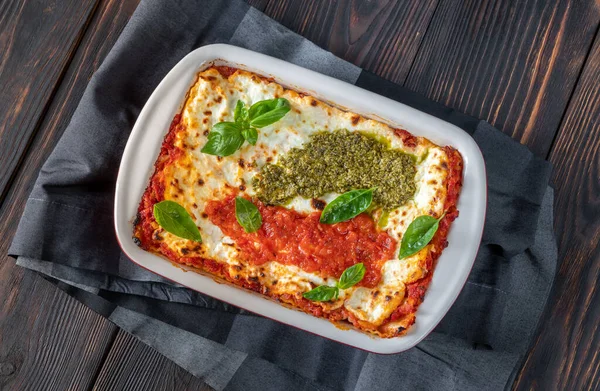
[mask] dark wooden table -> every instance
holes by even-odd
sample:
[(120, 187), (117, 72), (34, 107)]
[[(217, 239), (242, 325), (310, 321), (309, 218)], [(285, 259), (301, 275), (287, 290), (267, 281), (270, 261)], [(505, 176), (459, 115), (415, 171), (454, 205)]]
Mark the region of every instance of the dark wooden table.
[[(600, 389), (600, 94), (600, 2), (596, 0), (377, 0), (363, 1), (251, 0), (255, 7), (335, 54), (381, 76), (473, 116), (485, 119), (555, 165), (552, 182), (556, 190), (555, 223), (560, 262), (557, 278), (534, 341), (513, 387), (520, 389)], [(0, 389), (207, 389), (207, 385), (31, 272), (18, 268), (6, 253), (36, 174), (63, 132), (89, 80), (125, 26), (140, 0), (0, 0), (0, 239)]]

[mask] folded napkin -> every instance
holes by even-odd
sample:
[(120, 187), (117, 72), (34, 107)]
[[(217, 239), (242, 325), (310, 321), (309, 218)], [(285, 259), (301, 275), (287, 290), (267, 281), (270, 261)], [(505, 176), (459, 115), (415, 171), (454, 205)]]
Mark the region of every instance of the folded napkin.
[[(550, 164), (533, 156), (530, 151), (486, 123), (457, 112), (395, 85), (340, 59), (285, 28), (242, 1), (177, 1), (143, 0), (111, 52), (91, 81), (66, 131), (39, 174), (9, 252), (21, 266), (37, 271), (72, 295), (151, 346), (216, 389), (344, 389), (348, 390), (423, 389), (451, 389), (470, 390), (499, 389), (509, 386), (527, 350), (553, 280), (557, 259), (552, 227), (553, 190), (548, 187)], [(261, 52), (337, 78), (391, 98), (455, 124), (474, 137), (484, 155), (488, 177), (488, 207), (484, 234), (475, 265), (459, 298), (433, 333), (413, 349), (396, 355), (373, 355), (260, 317), (172, 283), (135, 265), (122, 254), (114, 236), (112, 212), (114, 186), (121, 155), (133, 124), (150, 94), (167, 72), (191, 50), (210, 43), (228, 43)]]

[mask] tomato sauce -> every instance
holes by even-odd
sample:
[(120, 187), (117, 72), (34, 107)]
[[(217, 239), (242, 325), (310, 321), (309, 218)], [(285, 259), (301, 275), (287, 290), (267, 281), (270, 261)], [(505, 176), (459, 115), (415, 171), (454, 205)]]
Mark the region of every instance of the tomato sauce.
[(226, 66), (215, 66), (214, 68), (218, 70), (218, 71), (223, 77), (227, 78), (237, 71), (237, 68)]
[(272, 261), (288, 265), (295, 265), (307, 272), (316, 272), (325, 277), (339, 278), (345, 269), (357, 263), (364, 263), (366, 270), (365, 276), (360, 285), (368, 287), (375, 287), (381, 278), (381, 268), (385, 261), (393, 258), (397, 242), (385, 232), (378, 231), (372, 218), (366, 214), (362, 214), (348, 221), (331, 225), (321, 224), (319, 220), (321, 212), (306, 214), (276, 206), (267, 206), (259, 201), (254, 201), (261, 213), (263, 224), (256, 233), (246, 233), (236, 220), (235, 213), (235, 197), (231, 196), (223, 200), (210, 201), (204, 209), (210, 220), (235, 242), (246, 262), (257, 265)]
[(403, 129), (394, 129), (394, 134), (402, 140), (404, 145), (408, 148), (415, 148), (418, 144), (418, 139), (413, 135), (409, 132)]
[(185, 126), (181, 121), (181, 114), (176, 114), (173, 120), (162, 144), (160, 153), (155, 164), (155, 171), (145, 192), (138, 208), (137, 223), (135, 224), (134, 231), (143, 249), (150, 249), (153, 243), (152, 234), (154, 231), (153, 222), (155, 221), (153, 213), (153, 205), (163, 200), (165, 187), (163, 168), (183, 155), (183, 151), (175, 145), (176, 136), (180, 132), (185, 131)]

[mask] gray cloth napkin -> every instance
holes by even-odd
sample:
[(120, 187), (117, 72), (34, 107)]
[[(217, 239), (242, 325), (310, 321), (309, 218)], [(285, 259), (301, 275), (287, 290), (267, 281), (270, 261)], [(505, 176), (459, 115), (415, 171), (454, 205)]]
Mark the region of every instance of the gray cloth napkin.
[[(40, 173), (9, 252), (21, 266), (37, 271), (73, 296), (150, 345), (216, 389), (325, 389), (370, 390), (400, 389), (469, 390), (501, 389), (510, 385), (531, 340), (551, 286), (557, 262), (556, 247), (552, 229), (553, 190), (547, 186), (551, 165), (486, 123), (457, 112), (397, 86), (340, 59), (290, 31), (239, 0), (223, 1), (176, 1), (144, 0), (87, 88), (69, 126)], [(484, 154), (488, 176), (488, 205), (485, 230), (475, 266), (459, 298), (434, 332), (416, 347), (402, 354), (383, 356), (360, 351), (243, 311), (165, 280), (136, 266), (122, 254), (114, 236), (112, 215), (114, 187), (121, 155), (130, 131), (147, 98), (167, 72), (190, 51), (202, 45), (219, 42), (233, 44), (278, 57), (395, 99), (460, 126), (474, 138)]]

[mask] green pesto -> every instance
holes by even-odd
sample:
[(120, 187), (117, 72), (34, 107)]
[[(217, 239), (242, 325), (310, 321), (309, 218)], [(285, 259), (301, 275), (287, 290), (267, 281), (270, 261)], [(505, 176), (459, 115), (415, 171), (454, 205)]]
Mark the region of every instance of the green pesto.
[(373, 204), (386, 210), (392, 210), (402, 205), (413, 197), (416, 189), (414, 177), (416, 173), (415, 158), (398, 150), (391, 149), (384, 143), (369, 135), (358, 132), (351, 132), (342, 129), (331, 132), (319, 132), (312, 135), (310, 140), (300, 148), (293, 148), (275, 164), (266, 164), (255, 178), (254, 183), (258, 198), (265, 203), (273, 205), (285, 204), (298, 195), (308, 199), (317, 198), (327, 193), (342, 193), (355, 189), (377, 188), (373, 195)]

